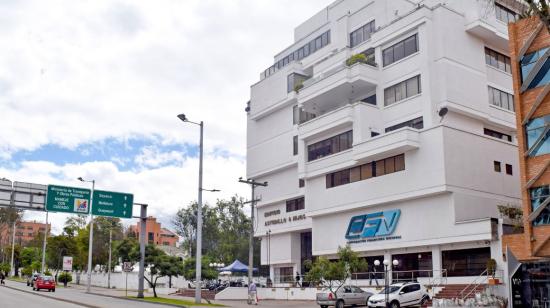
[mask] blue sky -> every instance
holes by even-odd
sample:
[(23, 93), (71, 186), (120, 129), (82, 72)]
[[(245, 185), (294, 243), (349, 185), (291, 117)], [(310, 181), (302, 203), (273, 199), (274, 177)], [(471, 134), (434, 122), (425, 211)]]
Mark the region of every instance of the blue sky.
[[(79, 176), (96, 180), (98, 189), (134, 193), (136, 202), (150, 203), (150, 213), (169, 226), (175, 211), (196, 199), (198, 164), (197, 153), (198, 127), (178, 121), (176, 115), (183, 112), (192, 120), (205, 122), (205, 162), (204, 187), (222, 189), (220, 194), (206, 194), (205, 199), (210, 202), (237, 194), (247, 196), (250, 188), (237, 182), (237, 177), (246, 176), (246, 122), (245, 105), (250, 97), (250, 85), (259, 81), (260, 72), (273, 63), (273, 56), (293, 42), (293, 28), (322, 9), (332, 1), (306, 0), (188, 0), (136, 1), (132, 0), (86, 1), (56, 0), (51, 1), (23, 0), (19, 1), (0, 1), (0, 103), (0, 178), (44, 184), (83, 185), (75, 180)], [(54, 231), (60, 231), (66, 215), (52, 215)], [(25, 219), (43, 219), (43, 213), (26, 213)]]

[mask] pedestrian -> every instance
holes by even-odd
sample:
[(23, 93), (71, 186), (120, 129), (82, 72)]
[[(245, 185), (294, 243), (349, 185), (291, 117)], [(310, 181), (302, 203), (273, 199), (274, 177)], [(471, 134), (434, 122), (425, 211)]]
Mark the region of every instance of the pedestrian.
[(301, 287), (300, 281), (301, 279), (300, 273), (298, 272), (296, 272), (296, 278), (295, 276), (296, 282), (297, 287)]
[(5, 280), (4, 282), (5, 277), (4, 272), (0, 271), (0, 285), (5, 285)]
[(258, 305), (257, 290), (256, 284), (252, 281), (249, 286), (249, 292), (248, 303), (249, 305), (252, 304), (253, 301), (255, 305)]

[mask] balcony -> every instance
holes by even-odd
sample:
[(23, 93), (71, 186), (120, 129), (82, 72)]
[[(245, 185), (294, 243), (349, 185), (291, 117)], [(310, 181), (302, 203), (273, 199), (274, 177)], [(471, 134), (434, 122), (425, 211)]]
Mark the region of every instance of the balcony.
[(298, 131), (300, 138), (305, 139), (309, 139), (325, 131), (339, 128), (345, 126), (350, 126), (353, 121), (354, 108), (354, 104), (346, 104), (346, 105), (327, 112), (312, 119), (302, 124), (298, 127)]
[(374, 91), (376, 88), (379, 69), (371, 63), (358, 63), (348, 66), (343, 62), (335, 67), (327, 70), (303, 82), (303, 87), (299, 92), (297, 96), (298, 102), (306, 112), (317, 114), (322, 114), (334, 109), (335, 102), (342, 102), (346, 103), (355, 101), (362, 96)]
[(354, 144), (353, 149), (353, 159), (359, 163), (371, 161), (403, 153), (409, 151), (417, 149), (420, 147), (420, 134), (418, 130), (410, 127), (405, 127), (392, 132), (386, 133), (362, 142)]
[(503, 50), (508, 50), (508, 31), (507, 24), (497, 19), (494, 10), (489, 12), (485, 6), (478, 6), (478, 13), (467, 17), (467, 20), (465, 26), (467, 32), (482, 39), (484, 42), (489, 42), (496, 47)]

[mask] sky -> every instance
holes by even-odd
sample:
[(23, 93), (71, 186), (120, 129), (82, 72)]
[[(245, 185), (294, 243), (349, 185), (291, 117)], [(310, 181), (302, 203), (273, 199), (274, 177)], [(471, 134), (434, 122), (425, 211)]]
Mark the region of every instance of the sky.
[[(199, 127), (179, 120), (176, 115), (184, 112), (191, 121), (204, 121), (204, 188), (221, 189), (219, 193), (204, 192), (205, 201), (213, 203), (219, 198), (228, 198), (236, 194), (248, 197), (250, 188), (236, 179), (246, 176), (246, 103), (250, 97), (250, 85), (258, 81), (260, 72), (273, 64), (273, 56), (293, 43), (293, 28), (330, 4), (332, 0), (170, 0), (148, 1), (0, 0), (0, 157), (0, 177), (14, 181), (82, 187), (91, 187), (75, 178), (95, 179), (97, 189), (133, 193), (135, 202), (149, 204), (148, 214), (155, 216), (169, 228), (174, 214), (197, 198)], [(54, 233), (60, 233), (67, 215), (53, 212), (50, 219)], [(23, 219), (43, 221), (46, 214), (39, 212), (26, 212)], [(136, 223), (126, 219), (125, 224)]]

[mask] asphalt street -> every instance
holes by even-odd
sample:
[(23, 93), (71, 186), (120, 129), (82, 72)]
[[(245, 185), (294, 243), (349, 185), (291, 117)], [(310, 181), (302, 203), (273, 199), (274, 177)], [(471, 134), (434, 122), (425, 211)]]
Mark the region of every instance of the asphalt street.
[(25, 293), (7, 288), (3, 287), (0, 287), (0, 307), (5, 308), (23, 308), (21, 307), (30, 308), (52, 307), (61, 308), (69, 308), (82, 307), (77, 305), (61, 302), (53, 299), (49, 299), (31, 294)]
[[(101, 308), (125, 308), (129, 307), (142, 308), (154, 308), (158, 307), (166, 308), (167, 306), (115, 298), (95, 295), (86, 293), (81, 290), (71, 288), (67, 289), (60, 287), (57, 288), (55, 293), (51, 293), (44, 290), (39, 292), (34, 291), (23, 283), (10, 281), (6, 281), (6, 285), (12, 288), (15, 288), (22, 291), (15, 290), (4, 287), (0, 287), (0, 307), (35, 308), (33, 307), (48, 308), (80, 307)], [(66, 303), (59, 300), (66, 300), (82, 304), (80, 305)]]
[[(44, 291), (37, 292), (26, 286), (26, 284), (12, 281), (6, 281), (7, 287), (0, 287), (0, 308), (64, 308), (85, 307), (96, 308), (125, 308), (129, 307), (136, 308), (165, 308), (168, 306), (140, 302), (117, 298), (84, 293), (84, 289), (78, 288), (70, 288), (66, 289), (61, 287), (57, 288), (55, 293)], [(265, 301), (260, 301), (257, 307), (283, 307), (318, 308), (314, 301), (277, 301), (267, 300)], [(247, 304), (246, 301), (217, 301), (215, 302), (221, 304), (235, 308), (247, 308), (254, 307)], [(100, 290), (94, 289), (93, 292), (99, 292)], [(64, 301), (70, 301), (70, 303)]]

